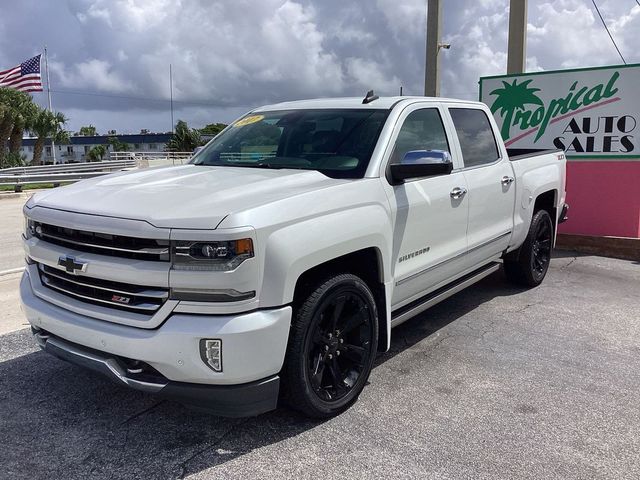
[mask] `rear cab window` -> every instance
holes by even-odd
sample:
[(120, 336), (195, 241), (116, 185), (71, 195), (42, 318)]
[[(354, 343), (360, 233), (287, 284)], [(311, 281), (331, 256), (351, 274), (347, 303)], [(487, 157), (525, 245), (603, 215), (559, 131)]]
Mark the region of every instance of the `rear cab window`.
[(453, 122), (458, 138), (465, 168), (480, 166), (493, 163), (500, 159), (500, 155), (494, 133), (489, 120), (485, 112), (481, 109), (467, 108), (449, 108), (449, 112), (452, 118)]

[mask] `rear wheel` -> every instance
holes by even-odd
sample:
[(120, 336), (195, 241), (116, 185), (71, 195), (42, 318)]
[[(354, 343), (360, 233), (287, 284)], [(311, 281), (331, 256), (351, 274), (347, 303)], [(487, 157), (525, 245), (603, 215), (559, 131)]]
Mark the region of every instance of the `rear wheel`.
[(553, 224), (550, 216), (548, 212), (544, 210), (539, 210), (533, 216), (528, 234), (523, 244), (520, 248), (515, 259), (505, 259), (504, 264), (505, 272), (509, 280), (517, 284), (529, 287), (534, 287), (539, 285), (543, 280), (548, 270), (551, 258), (551, 252), (553, 237)]
[(283, 374), (285, 398), (291, 406), (312, 417), (325, 418), (338, 414), (357, 400), (369, 377), (377, 349), (378, 323), (376, 304), (370, 289), (359, 277), (349, 274), (340, 274), (329, 278), (322, 282), (309, 294), (295, 313), (295, 317), (292, 325)]

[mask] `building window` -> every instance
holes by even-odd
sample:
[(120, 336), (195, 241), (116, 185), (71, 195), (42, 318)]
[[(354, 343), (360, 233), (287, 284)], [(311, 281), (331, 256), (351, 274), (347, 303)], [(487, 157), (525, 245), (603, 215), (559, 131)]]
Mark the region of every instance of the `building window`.
[(85, 145), (84, 148), (84, 153), (85, 155), (89, 153), (90, 149), (90, 146)]
[(134, 145), (134, 149), (136, 150), (140, 150), (140, 145), (141, 144), (137, 143), (135, 144)]
[(74, 146), (67, 146), (67, 154), (72, 155), (73, 155), (74, 152), (73, 147)]
[(62, 147), (60, 144), (58, 147), (59, 151), (63, 150), (62, 149)]
[(45, 149), (46, 156), (50, 157), (51, 155), (52, 157), (52, 147), (50, 146), (46, 146)]
[(157, 150), (157, 144), (153, 143), (149, 144), (149, 150)]

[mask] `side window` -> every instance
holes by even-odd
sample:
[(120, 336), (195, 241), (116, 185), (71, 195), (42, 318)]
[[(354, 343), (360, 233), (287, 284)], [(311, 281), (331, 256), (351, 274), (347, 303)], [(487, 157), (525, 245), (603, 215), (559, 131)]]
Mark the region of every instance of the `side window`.
[(445, 131), (439, 111), (435, 108), (428, 108), (414, 111), (407, 116), (399, 132), (391, 159), (391, 163), (400, 163), (407, 152), (417, 150), (441, 150), (450, 152), (448, 143)]
[(499, 157), (498, 149), (491, 125), (484, 111), (477, 109), (449, 108), (460, 144), (463, 158), (464, 166), (469, 167), (478, 166), (495, 162)]

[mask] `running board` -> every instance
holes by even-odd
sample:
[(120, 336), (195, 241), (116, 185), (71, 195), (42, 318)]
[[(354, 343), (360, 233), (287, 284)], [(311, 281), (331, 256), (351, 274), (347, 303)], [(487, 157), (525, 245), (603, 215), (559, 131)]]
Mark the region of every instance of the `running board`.
[(409, 319), (477, 282), (491, 274), (500, 268), (501, 263), (493, 262), (468, 274), (445, 286), (438, 289), (431, 293), (392, 312), (391, 327), (396, 327)]

